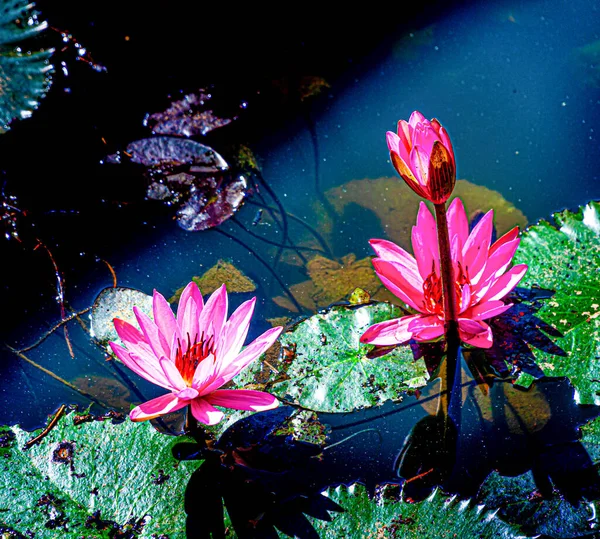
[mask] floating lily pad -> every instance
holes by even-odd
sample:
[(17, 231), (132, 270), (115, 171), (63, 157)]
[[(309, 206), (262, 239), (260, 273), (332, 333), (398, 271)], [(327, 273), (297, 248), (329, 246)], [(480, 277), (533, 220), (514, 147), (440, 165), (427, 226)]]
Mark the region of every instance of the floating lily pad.
[[(348, 298), (357, 287), (367, 291), (375, 300), (395, 300), (394, 296), (384, 287), (374, 271), (370, 257), (365, 258), (357, 261), (355, 255), (351, 253), (343, 257), (340, 262), (317, 255), (306, 263), (306, 269), (311, 279), (291, 286), (290, 291), (301, 306), (313, 311), (330, 305), (335, 302)], [(298, 310), (286, 296), (277, 296), (272, 300), (277, 304), (293, 312)]]
[[(255, 283), (240, 270), (230, 263), (224, 260), (218, 260), (217, 264), (211, 268), (199, 277), (192, 277), (192, 279), (198, 286), (203, 295), (210, 294), (216, 290), (225, 283), (228, 292), (245, 293), (254, 291), (256, 287)], [(178, 301), (185, 287), (180, 287), (169, 300), (172, 303)]]
[(8, 430), (13, 436), (4, 452), (0, 482), (1, 526), (16, 533), (6, 537), (58, 537), (69, 539), (88, 537), (103, 539), (118, 537), (148, 539), (167, 536), (171, 539), (185, 539), (184, 493), (189, 476), (198, 466), (197, 462), (177, 462), (171, 454), (172, 446), (182, 438), (160, 434), (149, 423), (137, 424), (127, 420), (119, 425), (107, 421), (89, 421), (78, 425), (75, 412), (59, 420), (56, 426), (38, 443), (27, 449), (22, 448), (36, 433), (25, 432), (18, 427), (12, 427)]
[(27, 49), (27, 44), (21, 42), (49, 28), (47, 22), (38, 20), (38, 13), (32, 9), (34, 4), (19, 0), (9, 0), (0, 7), (0, 133), (7, 131), (13, 119), (30, 117), (39, 104), (39, 100), (45, 96), (51, 85), (51, 73), (54, 67), (49, 63), (54, 49), (32, 51)]
[(361, 484), (348, 487), (342, 486), (335, 489), (328, 489), (327, 494), (330, 499), (343, 507), (346, 511), (334, 516), (331, 523), (311, 518), (311, 523), (323, 539), (356, 536), (356, 531), (360, 529), (360, 536), (387, 539), (395, 538), (402, 539), (458, 537), (462, 539), (476, 539), (517, 538), (522, 536), (515, 528), (501, 521), (491, 512), (466, 501), (460, 501), (436, 491), (428, 500), (412, 504), (398, 502), (394, 494), (397, 494), (397, 487), (383, 487), (374, 499), (370, 499)]
[(358, 408), (375, 406), (387, 400), (401, 398), (403, 390), (422, 385), (426, 382), (427, 374), (423, 360), (414, 360), (410, 347), (399, 347), (380, 358), (370, 358), (366, 355), (372, 347), (359, 343), (359, 337), (371, 324), (403, 315), (399, 308), (386, 302), (358, 307), (335, 306), (325, 312), (316, 314), (300, 322), (280, 336), (281, 352), (277, 361), (269, 360), (270, 368), (263, 370), (264, 364), (259, 363), (239, 375), (237, 382), (241, 386), (249, 383), (253, 379), (272, 393), (280, 397), (287, 397), (312, 410), (327, 412), (348, 412)]
[(92, 335), (101, 343), (107, 345), (109, 341), (119, 342), (118, 336), (114, 328), (113, 322), (114, 318), (119, 318), (137, 326), (137, 322), (133, 310), (133, 306), (137, 306), (145, 313), (152, 317), (152, 296), (146, 294), (138, 290), (124, 287), (118, 287), (114, 288), (107, 288), (101, 291), (94, 302), (91, 313), (91, 325), (90, 330)]
[[(420, 198), (399, 178), (382, 177), (377, 179), (353, 180), (326, 192), (326, 197), (338, 213), (343, 214), (345, 207), (350, 204), (356, 204), (374, 212), (386, 232), (387, 238), (410, 250), (411, 230), (415, 223)], [(494, 208), (494, 223), (499, 236), (515, 226), (525, 227), (527, 223), (525, 215), (502, 197), (500, 193), (464, 180), (457, 180), (452, 198), (461, 197), (467, 211), (474, 214), (477, 210), (486, 211)]]
[(152, 129), (153, 134), (184, 136), (188, 137), (199, 135), (205, 135), (212, 130), (226, 125), (232, 122), (234, 118), (221, 118), (210, 109), (211, 94), (201, 88), (199, 91), (185, 95), (182, 99), (174, 101), (165, 111), (151, 114), (145, 119), (145, 124)]
[(529, 268), (519, 287), (550, 290), (549, 297), (538, 302), (540, 308), (535, 314), (547, 327), (551, 339), (557, 349), (551, 352), (541, 349), (534, 350), (537, 363), (546, 374), (554, 376), (568, 376), (578, 391), (582, 403), (597, 403), (600, 389), (600, 291), (600, 203), (591, 202), (576, 213), (565, 211), (553, 215), (556, 225), (543, 221), (528, 228), (524, 234), (514, 260), (516, 264), (527, 263)]
[(158, 136), (137, 140), (128, 144), (124, 152), (111, 155), (106, 158), (108, 163), (120, 163), (123, 159), (123, 154), (132, 162), (144, 165), (149, 167), (183, 165), (193, 165), (203, 172), (218, 172), (228, 168), (227, 162), (212, 148), (204, 144), (183, 138), (168, 136)]

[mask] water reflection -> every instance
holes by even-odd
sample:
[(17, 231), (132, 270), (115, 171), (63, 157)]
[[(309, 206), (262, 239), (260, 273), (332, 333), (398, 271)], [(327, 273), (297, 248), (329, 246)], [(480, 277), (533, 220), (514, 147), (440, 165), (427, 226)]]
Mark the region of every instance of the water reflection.
[[(254, 415), (231, 426), (213, 446), (181, 444), (175, 447), (177, 458), (206, 458), (190, 480), (186, 493), (189, 538), (224, 537), (223, 504), (239, 537), (276, 537), (276, 529), (296, 537), (317, 537), (306, 515), (325, 520), (336, 517), (328, 512), (344, 510), (321, 493), (329, 486), (359, 482), (373, 495), (378, 485), (400, 484), (402, 501), (419, 502), (428, 497), (436, 487), (462, 498), (474, 498), (487, 477), (495, 471), (502, 476), (518, 476), (532, 471), (539, 497), (550, 498), (557, 493), (575, 507), (582, 501), (600, 499), (600, 475), (580, 440), (579, 428), (600, 414), (600, 406), (575, 404), (573, 387), (566, 378), (541, 378), (525, 389), (514, 385), (511, 380), (494, 375), (477, 354), (464, 354), (459, 350), (455, 378), (447, 370), (447, 360), (443, 361), (433, 379), (420, 391), (405, 395), (400, 402), (387, 401), (383, 406), (342, 414), (318, 413), (314, 422), (292, 422), (299, 410), (287, 406)], [(211, 510), (197, 514), (200, 501)], [(323, 435), (320, 444), (315, 439), (315, 430)], [(313, 442), (303, 441), (310, 435)]]

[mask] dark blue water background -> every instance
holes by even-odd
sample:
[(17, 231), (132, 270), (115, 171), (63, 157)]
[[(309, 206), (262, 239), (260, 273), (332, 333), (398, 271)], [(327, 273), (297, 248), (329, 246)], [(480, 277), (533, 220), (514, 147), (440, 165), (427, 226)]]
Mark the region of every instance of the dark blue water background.
[[(80, 13), (68, 3), (61, 9), (41, 2), (37, 5), (52, 26), (70, 29), (108, 71), (101, 74), (71, 60), (69, 77), (56, 74), (55, 85), (31, 120), (16, 123), (0, 141), (6, 187), (28, 211), (36, 233), (51, 249), (65, 277), (65, 296), (72, 310), (85, 309), (113, 279), (100, 259), (109, 260), (121, 285), (151, 293), (154, 288), (168, 296), (222, 258), (229, 259), (257, 283), (257, 307), (250, 338), (269, 327), (266, 318), (291, 314), (271, 301), (282, 289), (250, 251), (213, 231), (193, 233), (179, 229), (167, 207), (143, 203), (145, 188), (137, 171), (99, 163), (132, 140), (151, 135), (142, 124), (145, 113), (163, 110), (173, 96), (216, 82), (214, 95), (240, 116), (240, 125), (221, 128), (209, 142), (218, 150), (232, 140), (248, 143), (259, 157), (265, 177), (288, 211), (315, 224), (315, 140), (318, 148), (319, 183), (322, 191), (354, 179), (394, 176), (385, 144), (385, 133), (416, 109), (446, 125), (453, 141), (460, 177), (498, 191), (534, 222), (564, 208), (574, 208), (600, 196), (598, 179), (600, 96), (600, 55), (583, 57), (578, 48), (600, 40), (599, 3), (581, 0), (567, 3), (556, 0), (539, 2), (464, 2), (441, 8), (436, 2), (392, 16), (387, 9), (345, 21), (335, 16), (322, 17), (306, 8), (294, 24), (284, 18), (265, 19), (250, 10), (248, 19), (216, 12), (169, 15), (132, 6), (123, 10), (112, 4)], [(53, 269), (46, 256), (12, 240), (3, 240), (5, 342), (17, 347), (27, 346), (60, 319)], [(62, 402), (86, 404), (85, 399), (9, 352), (1, 359), (0, 423), (19, 423), (28, 428), (40, 425)], [(75, 321), (68, 326), (76, 358), (70, 358), (62, 331), (57, 331), (26, 356), (68, 380), (97, 375), (114, 377), (114, 368)], [(334, 235), (335, 255), (355, 253), (360, 259), (371, 254), (367, 238), (385, 234), (374, 215), (356, 210)], [(304, 107), (263, 91), (275, 78), (290, 80), (305, 75), (323, 76), (331, 86)], [(232, 223), (225, 223), (222, 229), (239, 237), (270, 264), (273, 254), (264, 243), (244, 235)], [(288, 285), (307, 279), (301, 268), (282, 264), (277, 271)], [(247, 203), (238, 214), (239, 221), (251, 224), (257, 208)], [(161, 391), (132, 376), (145, 399)], [(140, 394), (121, 394), (122, 409), (141, 400)], [(250, 295), (231, 296), (231, 310)], [(271, 240), (281, 241), (274, 230)]]

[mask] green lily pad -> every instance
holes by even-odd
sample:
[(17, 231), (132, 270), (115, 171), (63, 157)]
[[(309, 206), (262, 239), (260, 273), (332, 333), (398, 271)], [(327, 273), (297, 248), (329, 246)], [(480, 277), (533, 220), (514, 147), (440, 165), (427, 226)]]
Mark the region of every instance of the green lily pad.
[(256, 383), (277, 396), (290, 399), (309, 409), (324, 412), (345, 412), (377, 405), (389, 399), (401, 399), (404, 391), (424, 385), (428, 376), (423, 359), (415, 360), (409, 346), (401, 346), (382, 357), (373, 358), (366, 356), (372, 347), (360, 343), (359, 338), (370, 325), (385, 320), (402, 316), (401, 308), (382, 302), (358, 307), (338, 305), (303, 320), (281, 335), (279, 341), (282, 350), (278, 358), (267, 357), (268, 369), (262, 361), (238, 376), (237, 382), (240, 386), (247, 385), (253, 376)]
[(360, 537), (407, 539), (427, 538), (458, 537), (462, 539), (507, 538), (523, 537), (516, 529), (494, 517), (494, 514), (467, 501), (460, 501), (436, 491), (426, 501), (411, 504), (397, 501), (393, 494), (397, 487), (387, 486), (379, 490), (374, 499), (370, 499), (362, 486), (357, 484), (350, 487), (340, 487), (328, 490), (328, 497), (345, 508), (346, 512), (335, 515), (330, 523), (310, 518), (311, 522), (322, 538), (356, 537), (356, 530), (360, 530)]
[(567, 376), (578, 390), (581, 403), (598, 403), (597, 393), (600, 389), (600, 309), (600, 203), (591, 202), (576, 213), (565, 211), (553, 215), (556, 226), (544, 220), (525, 230), (514, 263), (527, 263), (529, 268), (519, 287), (550, 290), (552, 296), (539, 302), (540, 308), (535, 314), (554, 334), (549, 337), (557, 348), (561, 349), (561, 354), (540, 349), (534, 351), (538, 366), (549, 376)]
[(80, 423), (76, 413), (71, 413), (59, 420), (55, 427), (38, 443), (25, 450), (24, 445), (37, 434), (24, 431), (17, 427), (7, 428), (0, 434), (4, 440), (0, 480), (0, 529), (13, 531), (15, 537), (59, 537), (67, 539), (129, 537), (133, 539), (148, 539), (167, 536), (171, 539), (185, 539), (184, 493), (189, 476), (198, 467), (198, 462), (174, 460), (171, 451), (173, 445), (183, 439), (158, 433), (149, 423), (135, 424), (127, 420), (120, 424), (95, 420)]
[(50, 60), (54, 49), (32, 51), (21, 47), (21, 42), (47, 29), (48, 23), (38, 20), (38, 13), (32, 9), (33, 4), (20, 0), (11, 0), (3, 3), (0, 9), (0, 133), (6, 132), (11, 122), (18, 118), (28, 118), (39, 105), (39, 100), (45, 96), (51, 84), (50, 75), (53, 69)]
[(120, 342), (113, 323), (114, 318), (119, 318), (128, 322), (138, 327), (138, 326), (132, 307), (137, 306), (148, 316), (152, 317), (152, 296), (146, 294), (138, 290), (124, 287), (115, 287), (113, 288), (106, 288), (100, 292), (93, 304), (91, 314), (91, 333), (101, 344), (108, 345), (109, 341)]

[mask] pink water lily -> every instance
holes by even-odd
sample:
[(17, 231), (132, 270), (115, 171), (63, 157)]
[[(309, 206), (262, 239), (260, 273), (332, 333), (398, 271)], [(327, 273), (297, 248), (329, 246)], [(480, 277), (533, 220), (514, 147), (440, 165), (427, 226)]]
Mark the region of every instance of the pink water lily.
[(414, 192), (435, 204), (445, 203), (453, 191), (456, 179), (456, 167), (454, 154), (450, 139), (447, 132), (437, 119), (427, 120), (419, 111), (414, 111), (411, 115), (408, 122), (404, 120), (398, 121), (398, 133), (387, 131), (386, 137), (391, 160), (396, 170)]
[[(462, 342), (483, 348), (491, 347), (493, 338), (491, 328), (483, 321), (506, 311), (512, 304), (501, 301), (521, 280), (527, 269), (527, 265), (520, 264), (508, 269), (520, 241), (518, 227), (511, 230), (491, 245), (493, 226), (493, 210), (489, 210), (469, 234), (469, 224), (462, 202), (456, 197), (448, 207), (448, 228), (450, 240), (455, 292), (457, 301), (459, 334)], [(360, 342), (385, 346), (404, 343), (412, 339), (419, 341), (428, 341), (437, 339), (443, 335), (445, 319), (440, 278), (440, 263), (435, 220), (426, 205), (421, 201), (416, 224), (412, 230), (412, 244), (414, 257), (393, 242), (377, 239), (369, 240), (378, 256), (372, 260), (376, 272), (384, 285), (394, 294), (418, 313), (372, 325), (361, 337)]]
[(224, 415), (216, 406), (241, 410), (262, 411), (276, 407), (279, 403), (274, 396), (261, 391), (238, 389), (219, 389), (269, 348), (279, 336), (283, 327), (274, 327), (262, 334), (242, 350), (248, 331), (255, 304), (255, 298), (242, 303), (227, 321), (228, 301), (225, 285), (214, 292), (205, 304), (196, 283), (190, 282), (181, 294), (176, 317), (163, 296), (155, 290), (153, 298), (153, 320), (136, 307), (133, 309), (141, 331), (131, 324), (118, 318), (114, 319), (115, 329), (125, 347), (111, 341), (110, 346), (117, 357), (130, 369), (147, 380), (168, 390), (166, 394), (141, 404), (131, 411), (130, 418), (135, 421), (148, 420), (190, 405), (192, 414), (199, 422), (210, 425), (218, 423)]

